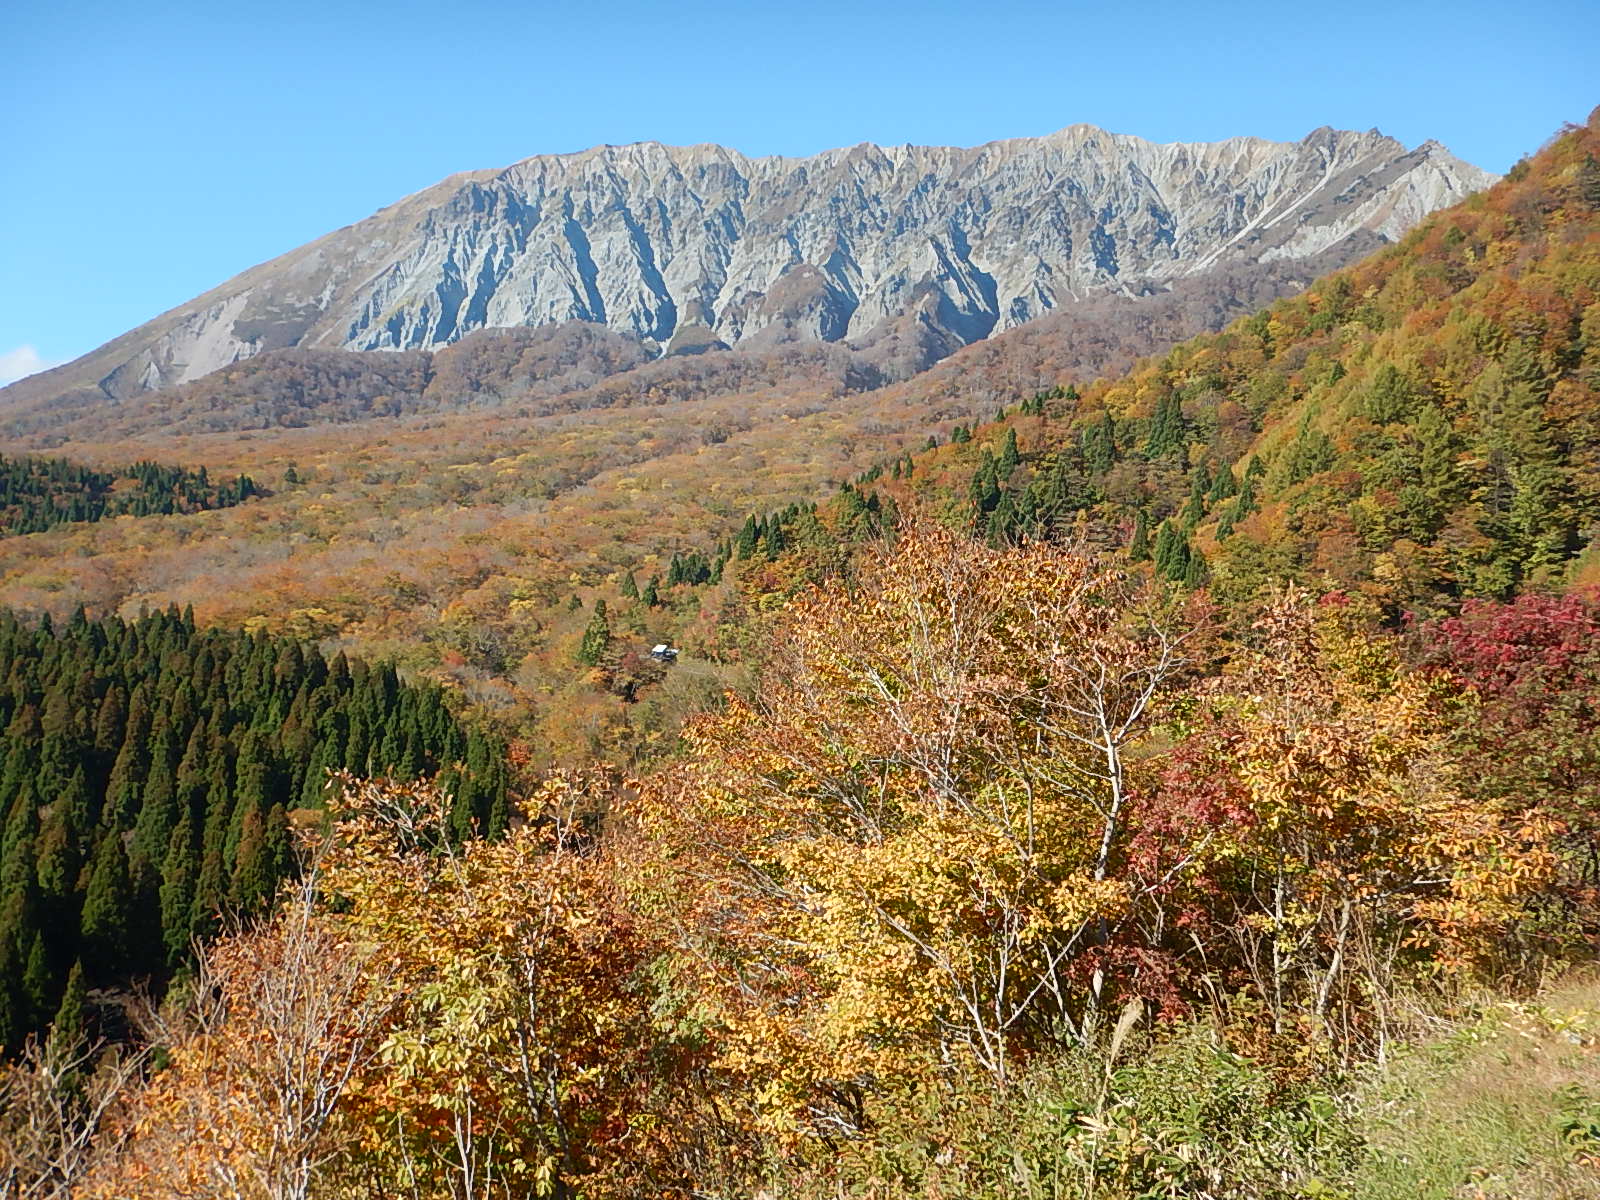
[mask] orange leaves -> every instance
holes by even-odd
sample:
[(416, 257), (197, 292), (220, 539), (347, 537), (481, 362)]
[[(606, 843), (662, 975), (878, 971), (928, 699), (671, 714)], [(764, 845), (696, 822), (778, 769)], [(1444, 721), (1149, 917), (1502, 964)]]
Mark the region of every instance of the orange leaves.
[(303, 1196), (314, 1182), (364, 1180), (368, 1195), (538, 1194), (582, 1174), (592, 1196), (632, 1194), (637, 1173), (680, 1143), (670, 1129), (640, 1140), (632, 1122), (651, 1086), (646, 1060), (673, 1053), (672, 1039), (657, 1037), (642, 972), (651, 944), (621, 904), (610, 864), (595, 848), (584, 824), (623, 784), (613, 771), (550, 778), (535, 797), (540, 807), (502, 841), (452, 844), (448, 799), (430, 785), (346, 781), (337, 824), (294, 901), (266, 927), (226, 939), (209, 953), (186, 1021), (164, 1034), (173, 1063), (134, 1100), (125, 1129), (126, 1151), (106, 1168), (98, 1196)]
[(117, 1139), (121, 1152), (107, 1158), (83, 1194), (120, 1200), (225, 1194), (267, 1200), (305, 1196), (313, 1178), (342, 1153), (341, 1108), (376, 1054), (379, 1030), (392, 1005), (387, 970), (314, 906), (309, 884), (271, 922), (256, 931), (237, 934), (203, 956), (194, 985), (194, 1000), (175, 1022), (152, 1031), (167, 1048), (171, 1063), (131, 1100)]
[(1256, 628), (1260, 649), (1238, 655), (1228, 673), (1207, 689), (1212, 714), (1179, 751), (1185, 769), (1167, 776), (1167, 804), (1183, 804), (1185, 795), (1227, 779), (1234, 818), (1226, 837), (1217, 840), (1191, 895), (1210, 914), (1206, 922), (1189, 917), (1192, 928), (1209, 930), (1210, 964), (1253, 990), (1285, 1028), (1293, 1009), (1307, 1007), (1343, 1040), (1357, 1037), (1392, 981), (1397, 955), (1427, 946), (1437, 966), (1463, 966), (1498, 935), (1515, 910), (1549, 878), (1548, 830), (1519, 825), (1464, 791), (1447, 739), (1452, 723), (1470, 719), (1470, 703), (1439, 674), (1403, 670), (1392, 640), (1378, 634), (1359, 604), (1339, 597), (1314, 607), (1307, 595), (1289, 587), (1272, 600)]
[(536, 794), (529, 818), (500, 842), (475, 842), (456, 848), (428, 831), (443, 832), (441, 805), (420, 794), (387, 824), (360, 815), (384, 807), (372, 784), (356, 788), (345, 842), (329, 865), (324, 887), (345, 901), (344, 923), (359, 937), (379, 946), (406, 982), (381, 1049), (386, 1073), (398, 1084), (353, 1112), (363, 1125), (397, 1122), (395, 1135), (369, 1165), (399, 1185), (414, 1163), (428, 1164), (436, 1185), (496, 1170), (513, 1190), (584, 1173), (594, 1194), (608, 1194), (610, 1171), (625, 1174), (650, 1160), (655, 1149), (629, 1141), (645, 1056), (656, 1046), (647, 992), (637, 984), (651, 944), (620, 902), (609, 860), (593, 846), (584, 824), (623, 787), (615, 773), (599, 767), (589, 773), (551, 777)]
[(941, 529), (916, 529), (865, 572), (857, 592), (815, 592), (792, 605), (784, 627), (789, 645), (757, 698), (699, 722), (685, 735), (694, 753), (676, 783), (649, 786), (631, 811), (660, 852), (662, 868), (647, 891), (682, 929), (679, 952), (715, 966), (720, 981), (705, 999), (736, 1045), (753, 1022), (764, 1043), (798, 1048), (782, 1063), (726, 1058), (728, 1069), (757, 1073), (752, 1085), (772, 1096), (803, 1097), (846, 1120), (820, 1097), (849, 1080), (920, 1069), (937, 1054), (970, 1056), (999, 1079), (1045, 1026), (1078, 1021), (1092, 1000), (1071, 978), (1079, 962), (1132, 907), (1130, 885), (1116, 876), (1128, 787), (1122, 749), (1142, 734), (1180, 657), (1155, 602), (1080, 554), (1040, 545), (998, 552)]

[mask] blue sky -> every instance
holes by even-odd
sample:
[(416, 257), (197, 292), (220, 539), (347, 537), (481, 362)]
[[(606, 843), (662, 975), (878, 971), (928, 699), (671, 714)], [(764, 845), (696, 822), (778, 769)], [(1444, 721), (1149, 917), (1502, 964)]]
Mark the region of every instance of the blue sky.
[(1464, 158), (1499, 172), (1600, 101), (1600, 5), (1594, 0), (1296, 3), (871, 2), (640, 3), (340, 2), (7, 0), (0, 13), (0, 379), (80, 354), (254, 264), (367, 214), (454, 171), (506, 164), (528, 155), (633, 141), (721, 142), (750, 153), (803, 154), (860, 141), (962, 144), (1048, 132), (1079, 121), (1156, 140), (1208, 140), (1243, 134), (1295, 140), (1316, 127), (1378, 128), (1410, 145), (1435, 137)]

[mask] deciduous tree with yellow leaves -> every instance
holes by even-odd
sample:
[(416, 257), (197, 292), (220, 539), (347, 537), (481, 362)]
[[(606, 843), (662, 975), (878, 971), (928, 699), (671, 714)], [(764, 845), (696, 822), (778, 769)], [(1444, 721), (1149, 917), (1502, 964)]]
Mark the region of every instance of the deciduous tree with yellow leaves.
[(735, 700), (688, 732), (693, 754), (685, 769), (648, 787), (634, 809), (642, 831), (661, 852), (654, 899), (681, 932), (679, 966), (714, 977), (707, 1008), (727, 1031), (723, 1065), (752, 1077), (770, 1122), (853, 1129), (872, 1080), (941, 1062), (970, 1061), (1004, 1083), (1020, 1050), (1081, 1034), (1103, 999), (1107, 950), (1142, 899), (1141, 886), (1122, 869), (1132, 784), (1131, 747), (1147, 734), (1185, 657), (1177, 622), (1158, 594), (1077, 551), (1041, 544), (1003, 552), (939, 529), (912, 530), (868, 570), (855, 593), (822, 592), (795, 605), (788, 626), (792, 652), (752, 700)]

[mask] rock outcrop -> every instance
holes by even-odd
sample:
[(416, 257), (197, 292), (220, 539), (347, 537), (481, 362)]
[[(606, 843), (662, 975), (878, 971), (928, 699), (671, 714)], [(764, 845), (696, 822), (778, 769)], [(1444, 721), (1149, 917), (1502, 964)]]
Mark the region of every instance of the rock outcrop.
[(1001, 141), (970, 149), (861, 145), (804, 158), (752, 158), (718, 146), (671, 147), (649, 143), (530, 158), (506, 169), (458, 175), (241, 275), (78, 360), (0, 391), (0, 396), (27, 403), (89, 387), (116, 399), (190, 380), (272, 348), (403, 350), (445, 346), (478, 329), (590, 320), (644, 342), (654, 354), (810, 340), (895, 348), (894, 371), (904, 374), (994, 333), (1097, 296), (1154, 294), (1219, 267), (1309, 258), (1347, 245), (1351, 259), (1493, 180), (1431, 141), (1412, 151), (1384, 135), (1320, 129), (1296, 144), (1241, 138), (1216, 143), (1159, 145), (1077, 124), (1047, 137)]

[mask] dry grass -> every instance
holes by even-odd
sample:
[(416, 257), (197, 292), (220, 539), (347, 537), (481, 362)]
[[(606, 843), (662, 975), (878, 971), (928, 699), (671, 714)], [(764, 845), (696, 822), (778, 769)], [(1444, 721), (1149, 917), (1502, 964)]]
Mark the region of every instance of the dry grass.
[(1482, 1020), (1406, 1055), (1377, 1078), (1360, 1108), (1367, 1150), (1346, 1194), (1365, 1200), (1591, 1200), (1600, 1195), (1600, 976), (1568, 979), (1533, 1003), (1498, 1003)]

